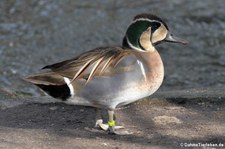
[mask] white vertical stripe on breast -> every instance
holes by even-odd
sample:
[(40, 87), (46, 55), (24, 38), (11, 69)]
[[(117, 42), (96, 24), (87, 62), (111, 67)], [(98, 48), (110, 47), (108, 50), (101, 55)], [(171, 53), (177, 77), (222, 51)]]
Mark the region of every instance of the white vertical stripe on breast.
[(63, 76), (65, 83), (66, 81), (67, 86), (69, 87), (71, 96), (73, 97), (75, 93), (74, 90), (74, 88), (69, 79), (70, 78), (64, 77)]
[(137, 60), (138, 63), (141, 69), (141, 71), (145, 79), (145, 82), (147, 80), (145, 70), (143, 65), (141, 61)]

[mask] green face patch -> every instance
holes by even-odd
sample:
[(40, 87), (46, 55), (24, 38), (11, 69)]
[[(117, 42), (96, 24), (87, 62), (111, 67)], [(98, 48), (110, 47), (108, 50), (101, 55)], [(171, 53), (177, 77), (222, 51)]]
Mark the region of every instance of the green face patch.
[(130, 25), (128, 29), (126, 34), (127, 38), (132, 46), (136, 47), (140, 49), (141, 48), (142, 50), (142, 48), (139, 43), (139, 39), (142, 33), (149, 28), (152, 24), (153, 23), (146, 20), (141, 20), (139, 21), (138, 21)]

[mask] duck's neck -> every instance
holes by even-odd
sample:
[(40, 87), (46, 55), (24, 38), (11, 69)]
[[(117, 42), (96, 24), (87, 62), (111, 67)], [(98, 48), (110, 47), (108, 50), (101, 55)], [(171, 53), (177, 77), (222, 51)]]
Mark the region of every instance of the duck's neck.
[(138, 52), (136, 54), (139, 60), (143, 65), (144, 66), (144, 70), (142, 70), (146, 76), (145, 75), (145, 80), (151, 81), (153, 80), (157, 82), (159, 83), (157, 84), (161, 84), (163, 80), (164, 74), (164, 68), (162, 60), (157, 50), (153, 50), (155, 51), (141, 52), (136, 51)]
[(141, 52), (137, 51), (136, 54), (140, 60), (141, 61), (147, 66), (145, 67), (152, 68), (149, 71), (153, 70), (152, 69), (160, 67), (160, 68), (162, 67), (163, 69), (163, 63), (161, 58), (157, 50), (156, 49), (146, 52)]

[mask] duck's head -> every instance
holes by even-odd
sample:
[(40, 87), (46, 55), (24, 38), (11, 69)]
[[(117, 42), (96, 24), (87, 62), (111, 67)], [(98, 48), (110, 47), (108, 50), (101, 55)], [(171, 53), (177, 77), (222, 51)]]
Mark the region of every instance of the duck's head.
[(164, 41), (169, 42), (186, 44), (187, 42), (186, 41), (175, 36), (171, 33), (170, 32), (168, 27), (164, 21), (158, 17), (154, 15), (150, 14), (140, 14), (136, 16), (135, 16), (132, 23), (130, 25), (127, 30), (126, 35), (124, 38), (123, 45), (139, 51), (143, 51), (144, 52), (153, 50), (155, 45)]

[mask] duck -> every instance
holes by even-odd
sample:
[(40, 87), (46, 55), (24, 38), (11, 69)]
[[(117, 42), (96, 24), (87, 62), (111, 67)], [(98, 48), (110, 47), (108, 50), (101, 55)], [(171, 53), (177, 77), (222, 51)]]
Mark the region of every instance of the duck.
[(135, 16), (128, 27), (122, 42), (122, 46), (106, 47), (99, 47), (89, 51), (81, 53), (73, 58), (43, 67), (40, 73), (32, 74), (24, 78), (24, 80), (36, 85), (49, 95), (67, 104), (74, 105), (89, 106), (94, 108), (107, 110), (108, 114), (108, 122), (104, 124), (101, 118), (96, 120), (97, 127), (101, 128), (111, 134), (120, 134), (118, 130), (125, 127), (121, 126), (117, 126), (115, 120), (115, 110), (119, 108), (149, 96), (156, 92), (162, 84), (164, 76), (164, 66), (161, 58), (156, 48), (157, 45), (163, 42), (167, 42), (187, 44), (187, 41), (173, 35), (170, 31), (166, 23), (162, 19), (155, 15), (147, 13), (143, 13)]

